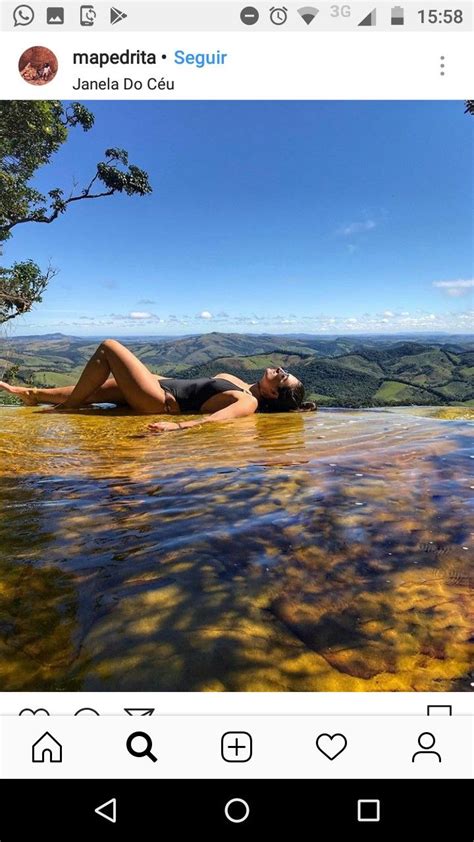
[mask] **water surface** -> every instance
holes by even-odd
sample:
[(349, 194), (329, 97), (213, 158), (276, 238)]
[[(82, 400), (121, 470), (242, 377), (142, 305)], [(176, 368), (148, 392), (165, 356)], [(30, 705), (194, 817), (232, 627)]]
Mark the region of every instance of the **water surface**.
[(104, 411), (51, 415), (32, 408), (0, 408), (0, 688), (4, 690), (228, 690), (235, 691), (470, 690), (474, 680), (472, 651), (473, 517), (472, 410), (454, 411), (439, 420), (436, 410), (340, 411), (253, 417), (234, 423), (151, 437), (142, 434), (149, 419)]

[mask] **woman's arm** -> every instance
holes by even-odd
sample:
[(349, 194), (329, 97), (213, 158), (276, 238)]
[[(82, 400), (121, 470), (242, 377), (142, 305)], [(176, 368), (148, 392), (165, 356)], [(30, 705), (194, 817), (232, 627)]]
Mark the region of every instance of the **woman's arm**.
[(202, 418), (202, 420), (179, 422), (159, 422), (148, 425), (148, 429), (153, 432), (175, 431), (187, 429), (207, 423), (214, 422), (221, 422), (247, 416), (255, 413), (258, 407), (258, 401), (250, 395), (241, 395), (231, 405)]

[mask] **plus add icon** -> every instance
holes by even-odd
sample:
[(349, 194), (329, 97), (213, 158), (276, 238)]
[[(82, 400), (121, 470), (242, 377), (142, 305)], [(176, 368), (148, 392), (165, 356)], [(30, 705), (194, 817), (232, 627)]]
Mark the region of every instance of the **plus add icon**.
[(227, 732), (222, 736), (221, 743), (221, 757), (227, 762), (248, 762), (252, 756), (252, 736), (247, 732)]

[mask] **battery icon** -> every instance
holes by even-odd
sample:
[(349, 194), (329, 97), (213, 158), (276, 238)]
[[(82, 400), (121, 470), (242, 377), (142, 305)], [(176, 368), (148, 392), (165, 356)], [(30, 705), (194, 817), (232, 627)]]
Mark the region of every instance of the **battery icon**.
[(404, 8), (400, 6), (396, 6), (391, 8), (391, 25), (395, 26), (398, 25), (404, 25)]

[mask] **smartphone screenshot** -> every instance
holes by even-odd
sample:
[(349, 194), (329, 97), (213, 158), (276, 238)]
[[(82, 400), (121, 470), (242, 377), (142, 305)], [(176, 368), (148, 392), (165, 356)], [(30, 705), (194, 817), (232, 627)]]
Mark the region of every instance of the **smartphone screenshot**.
[(0, 757), (2, 842), (44, 835), (53, 842), (71, 834), (127, 841), (164, 830), (248, 839), (254, 831), (357, 840), (420, 839), (472, 841), (474, 642), (474, 308), (474, 44), (472, 0), (452, 4), (359, 0), (308, 5), (225, 0), (127, 0), (89, 3), (0, 0)]

